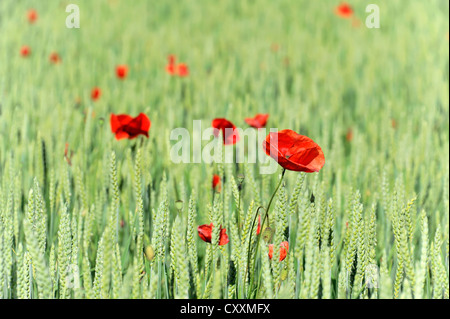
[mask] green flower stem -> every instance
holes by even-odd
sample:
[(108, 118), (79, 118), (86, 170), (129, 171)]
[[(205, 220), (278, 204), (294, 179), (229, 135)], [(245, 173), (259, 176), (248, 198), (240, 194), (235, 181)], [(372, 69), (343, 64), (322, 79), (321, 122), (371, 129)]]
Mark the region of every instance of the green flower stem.
[[(265, 210), (264, 218), (262, 219), (261, 226), (260, 230), (262, 231), (265, 223), (266, 217), (269, 222), (269, 211), (274, 198), (276, 194), (282, 183), (286, 170), (287, 169), (283, 168), (282, 174), (278, 184)], [(253, 285), (255, 274), (256, 261), (258, 253), (260, 240), (261, 236), (258, 236), (257, 241), (256, 249), (255, 251), (254, 258), (253, 269), (251, 273), (253, 274), (250, 280), (250, 283), (248, 291), (248, 295), (249, 297), (253, 289)], [(249, 250), (248, 258), (246, 276), (247, 272), (250, 265), (250, 251), (251, 240), (255, 223), (258, 216), (258, 214), (256, 214), (252, 224), (252, 226), (249, 239), (249, 247), (248, 252)], [(258, 210), (262, 208), (261, 206)]]

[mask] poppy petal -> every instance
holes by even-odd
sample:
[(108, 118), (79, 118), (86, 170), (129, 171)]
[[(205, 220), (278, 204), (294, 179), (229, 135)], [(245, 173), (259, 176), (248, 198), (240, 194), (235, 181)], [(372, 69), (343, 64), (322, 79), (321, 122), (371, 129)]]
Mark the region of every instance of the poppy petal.
[(268, 155), (277, 161), (283, 168), (294, 171), (313, 172), (317, 172), (322, 168), (325, 163), (324, 153), (318, 144), (308, 137), (298, 134), (291, 130), (281, 130), (283, 131), (269, 133), (264, 142), (263, 147), (267, 155)]

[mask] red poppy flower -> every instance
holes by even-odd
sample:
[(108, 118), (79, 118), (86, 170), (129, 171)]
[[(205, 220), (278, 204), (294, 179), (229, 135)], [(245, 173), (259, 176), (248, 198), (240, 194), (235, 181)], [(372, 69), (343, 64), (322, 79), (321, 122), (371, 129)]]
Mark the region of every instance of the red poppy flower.
[(62, 61), (61, 60), (60, 56), (55, 52), (54, 52), (50, 54), (49, 59), (51, 63), (57, 64)]
[(353, 130), (350, 128), (349, 128), (346, 135), (346, 139), (349, 143), (350, 142), (353, 140)]
[(281, 130), (283, 131), (269, 133), (263, 145), (265, 152), (274, 159), (285, 169), (294, 171), (311, 172), (317, 172), (322, 168), (325, 163), (324, 153), (318, 144), (308, 137), (298, 134), (291, 130)]
[(251, 126), (255, 128), (264, 128), (266, 125), (267, 120), (269, 116), (269, 114), (258, 114), (253, 118), (245, 118), (245, 122)]
[(171, 75), (175, 75), (176, 73), (176, 64), (175, 66), (176, 57), (173, 55), (169, 55), (168, 58), (168, 63), (166, 67), (166, 72)]
[(31, 53), (31, 49), (27, 46), (22, 46), (21, 51), (20, 49), (20, 54), (24, 57), (26, 57), (30, 55)]
[(145, 114), (141, 113), (136, 117), (134, 118), (128, 115), (124, 114), (117, 115), (113, 114), (110, 115), (110, 123), (112, 132), (115, 133), (115, 138), (118, 140), (126, 138), (133, 139), (140, 135), (144, 135), (148, 138), (148, 132), (150, 128), (151, 123), (148, 117)]
[(219, 192), (221, 191), (221, 183), (220, 176), (216, 174), (213, 175), (212, 186), (213, 190)]
[(91, 99), (95, 101), (99, 99), (101, 95), (101, 91), (100, 88), (96, 87), (94, 87), (91, 92)]
[[(285, 241), (280, 244), (280, 256), (279, 261), (281, 261), (285, 259), (287, 255), (289, 247), (289, 243), (286, 241)], [(273, 257), (273, 244), (269, 244), (269, 259), (272, 259)]]
[(33, 24), (32, 23), (36, 22), (37, 18), (38, 20), (38, 15), (36, 10), (32, 9), (28, 10), (27, 14), (27, 18), (29, 22), (29, 23)]
[(344, 2), (337, 6), (335, 10), (335, 14), (343, 18), (349, 18), (353, 15), (353, 11), (352, 7), (348, 4)]
[(178, 75), (181, 77), (184, 77), (189, 75), (189, 71), (188, 66), (184, 63), (180, 63), (180, 65), (179, 63), (177, 67), (178, 71)]
[(118, 65), (116, 68), (116, 74), (119, 79), (124, 79), (127, 75), (128, 71), (128, 67), (125, 65)]
[(73, 155), (73, 151), (70, 152), (70, 156), (69, 153), (69, 143), (66, 142), (65, 147), (64, 153), (64, 157), (67, 162), (69, 166), (72, 166), (71, 159)]
[[(207, 224), (198, 226), (198, 233), (200, 238), (204, 241), (208, 243), (211, 243), (213, 225), (211, 222), (208, 226)], [(220, 226), (219, 245), (224, 245), (228, 243), (229, 241), (228, 235), (226, 233), (226, 229)]]
[(219, 135), (220, 131), (222, 131), (223, 139), (224, 144), (227, 145), (232, 144), (236, 144), (239, 140), (239, 135), (237, 130), (234, 124), (227, 120), (223, 118), (217, 118), (212, 121), (212, 126), (214, 129), (214, 134), (217, 138)]
[(395, 119), (393, 119), (392, 118), (391, 123), (392, 128), (396, 129), (397, 125), (397, 123)]
[(259, 235), (261, 230), (261, 215), (259, 215), (258, 218), (258, 224), (256, 232), (257, 235)]

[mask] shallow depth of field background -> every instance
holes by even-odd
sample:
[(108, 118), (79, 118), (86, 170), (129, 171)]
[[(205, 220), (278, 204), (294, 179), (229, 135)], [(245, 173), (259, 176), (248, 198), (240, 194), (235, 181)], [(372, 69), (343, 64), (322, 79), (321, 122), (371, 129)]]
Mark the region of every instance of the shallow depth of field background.
[[(324, 151), (326, 164), (318, 174), (306, 174), (297, 202), (294, 190), (300, 173), (287, 171), (284, 187), (271, 210), (276, 238), (289, 241), (289, 256), (281, 263), (262, 254), (258, 261), (258, 298), (339, 298), (448, 297), (449, 207), (449, 63), (448, 46), (449, 10), (448, 1), (351, 1), (357, 20), (339, 18), (333, 13), (339, 1), (34, 1), (1, 0), (0, 5), (0, 214), (0, 296), (7, 298), (67, 297), (237, 298), (255, 297), (248, 291), (244, 271), (248, 245), (242, 244), (234, 217), (238, 207), (231, 181), (244, 173), (240, 204), (245, 218), (251, 220), (259, 203), (265, 207), (277, 185), (279, 174), (260, 176), (257, 165), (236, 165), (175, 164), (170, 161), (170, 131), (180, 126), (192, 130), (192, 120), (202, 120), (203, 129), (209, 127), (212, 119), (223, 116), (239, 127), (247, 128), (243, 118), (269, 112), (268, 127), (293, 130), (312, 138)], [(135, 116), (142, 111), (151, 119), (150, 138), (116, 141), (109, 127), (109, 113), (125, 113)], [(231, 239), (229, 244), (217, 249), (199, 239), (195, 227), (216, 220), (218, 214)], [(164, 71), (169, 53), (188, 65), (190, 73), (186, 78), (172, 77)], [(381, 29), (365, 28), (365, 6), (373, 2), (380, 6)], [(71, 2), (80, 5), (81, 29), (66, 29), (66, 5)], [(80, 289), (68, 284), (60, 265), (78, 265)], [(221, 172), (226, 176), (214, 211), (211, 185), (212, 175)], [(141, 153), (141, 210), (135, 185), (137, 151)], [(367, 269), (377, 268), (378, 288), (366, 287)], [(126, 80), (116, 79), (115, 68), (119, 63), (130, 66)], [(40, 14), (35, 24), (29, 24), (25, 13), (32, 7)], [(151, 260), (141, 252), (140, 246), (154, 248), (156, 256)], [(95, 85), (103, 91), (99, 100), (91, 101), (90, 92)], [(56, 51), (63, 61), (57, 65), (50, 64), (48, 56)], [(118, 215), (113, 214), (115, 184), (118, 189)], [(33, 258), (32, 240), (45, 258)], [(31, 47), (31, 55), (25, 58), (20, 55), (22, 45)], [(72, 155), (70, 166), (64, 157), (66, 142)], [(111, 173), (111, 158), (114, 151), (117, 174)], [(333, 241), (324, 239), (325, 228), (333, 233)], [(143, 218), (144, 229), (139, 229), (139, 213)], [(180, 212), (176, 206), (176, 200), (184, 201)], [(429, 227), (424, 236), (424, 215)], [(23, 226), (29, 218), (32, 230)], [(308, 200), (314, 193), (315, 206)], [(165, 254), (158, 254), (157, 244)]]

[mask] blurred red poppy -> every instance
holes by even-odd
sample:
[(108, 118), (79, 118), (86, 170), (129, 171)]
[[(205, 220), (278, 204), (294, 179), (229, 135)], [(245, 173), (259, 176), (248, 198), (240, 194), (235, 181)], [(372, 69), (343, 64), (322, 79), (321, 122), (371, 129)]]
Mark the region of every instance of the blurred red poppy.
[(352, 27), (357, 28), (359, 28), (361, 26), (361, 22), (358, 18), (354, 17), (353, 16), (352, 23)]
[(64, 157), (67, 162), (69, 166), (73, 166), (72, 165), (71, 159), (73, 155), (73, 151), (70, 152), (70, 156), (69, 153), (69, 143), (66, 142), (65, 144)]
[(217, 138), (219, 135), (220, 131), (222, 131), (223, 139), (224, 144), (227, 145), (232, 144), (236, 144), (239, 140), (239, 135), (235, 125), (229, 121), (223, 118), (217, 118), (212, 121), (212, 126), (214, 129), (214, 134)]
[(221, 191), (221, 183), (220, 176), (216, 174), (213, 175), (212, 186), (213, 190), (219, 192)]
[(392, 128), (396, 129), (397, 127), (397, 123), (395, 119), (391, 119), (391, 124)]
[(335, 14), (343, 18), (349, 18), (353, 15), (353, 11), (352, 7), (348, 4), (344, 2), (337, 6), (335, 10)]
[(171, 75), (177, 75), (181, 77), (185, 77), (189, 75), (189, 70), (187, 64), (183, 63), (176, 64), (176, 56), (174, 55), (169, 55), (168, 58), (168, 63), (166, 67), (166, 72)]
[(101, 91), (100, 88), (96, 87), (94, 87), (91, 92), (91, 98), (94, 102), (95, 101), (99, 99), (101, 95)]
[(267, 120), (269, 116), (269, 114), (258, 114), (253, 118), (245, 118), (245, 122), (251, 126), (255, 128), (264, 128), (266, 125)]
[[(279, 261), (281, 261), (285, 259), (287, 255), (289, 247), (289, 243), (286, 241), (285, 241), (280, 244), (280, 256)], [(269, 259), (272, 259), (273, 257), (273, 244), (269, 244)]]
[(189, 75), (189, 70), (186, 64), (185, 63), (181, 63), (180, 64), (179, 63), (177, 67), (178, 71), (178, 74), (180, 77), (184, 77)]
[(173, 55), (169, 55), (168, 58), (168, 63), (166, 67), (166, 72), (171, 75), (175, 75), (176, 73), (176, 64), (175, 66), (176, 57)]
[(128, 70), (128, 66), (124, 65), (118, 65), (116, 68), (116, 74), (119, 79), (123, 79), (127, 76)]
[(349, 128), (346, 134), (346, 139), (349, 143), (350, 142), (353, 140), (353, 130), (350, 128)]
[(55, 52), (54, 52), (50, 54), (49, 59), (51, 63), (57, 64), (61, 62), (61, 59), (59, 55)]
[(271, 156), (274, 159), (285, 169), (294, 171), (311, 172), (317, 172), (325, 165), (325, 158), (322, 150), (318, 144), (308, 137), (296, 133), (296, 132), (287, 129), (282, 131), (269, 133), (263, 143), (263, 147), (267, 155)]
[(21, 51), (20, 49), (20, 54), (24, 57), (26, 57), (30, 55), (31, 53), (31, 49), (27, 46), (22, 46)]
[(29, 10), (28, 10), (27, 14), (27, 18), (29, 22), (29, 23), (33, 24), (38, 19), (38, 15), (36, 10), (32, 9), (31, 9)]
[(133, 139), (140, 135), (144, 135), (148, 138), (148, 132), (150, 128), (151, 124), (150, 120), (144, 113), (140, 113), (137, 117), (134, 118), (128, 115), (124, 114), (118, 114), (120, 115), (112, 114), (110, 116), (110, 123), (112, 132), (115, 133), (115, 138), (118, 140), (126, 138)]
[(258, 218), (258, 224), (256, 232), (257, 235), (259, 235), (261, 230), (261, 215), (259, 215)]
[[(204, 241), (211, 244), (213, 226), (214, 227), (212, 223), (211, 222), (208, 226), (207, 224), (198, 226), (198, 233), (200, 238)], [(226, 233), (226, 229), (220, 226), (219, 241), (219, 245), (224, 245), (228, 243), (229, 241), (228, 235)]]

